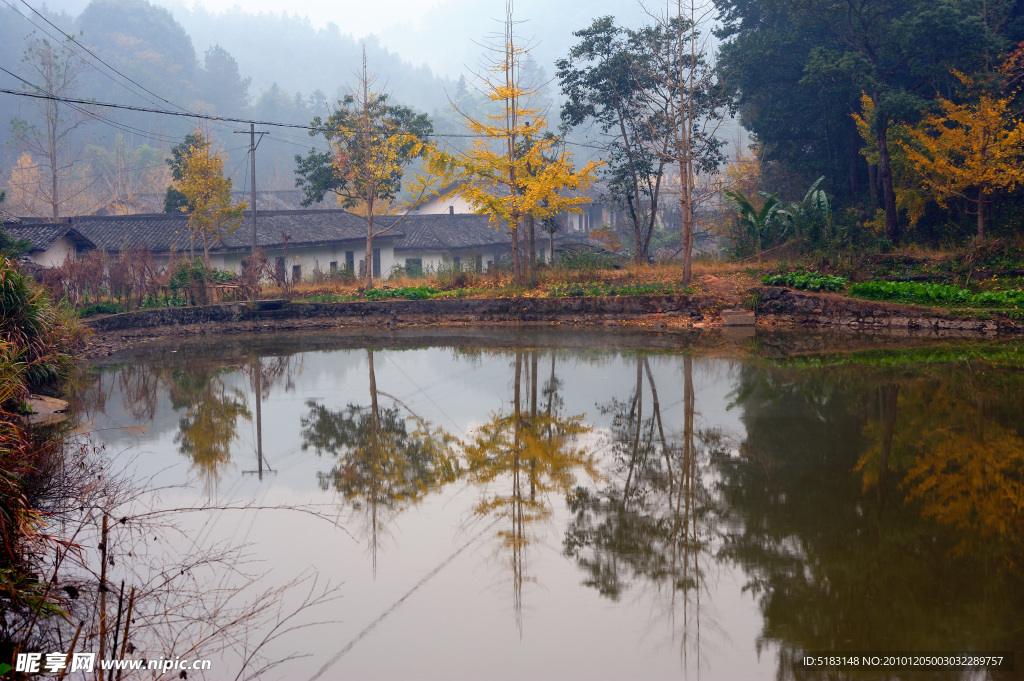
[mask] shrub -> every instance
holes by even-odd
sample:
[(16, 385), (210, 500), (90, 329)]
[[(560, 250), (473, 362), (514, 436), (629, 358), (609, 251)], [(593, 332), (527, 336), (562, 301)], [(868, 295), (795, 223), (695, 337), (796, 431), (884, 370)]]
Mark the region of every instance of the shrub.
[(614, 258), (611, 254), (599, 251), (588, 249), (582, 249), (562, 252), (559, 257), (558, 264), (565, 269), (577, 271), (588, 271), (612, 268), (615, 262)]
[(68, 308), (53, 306), (47, 293), (9, 259), (0, 257), (0, 340), (10, 345), (25, 367), (25, 389), (36, 388), (43, 384), (56, 381), (66, 377), (74, 364), (70, 352), (81, 342), (81, 330)]
[(113, 302), (100, 302), (82, 308), (79, 312), (79, 317), (86, 318), (103, 314), (115, 314), (127, 311), (123, 306)]

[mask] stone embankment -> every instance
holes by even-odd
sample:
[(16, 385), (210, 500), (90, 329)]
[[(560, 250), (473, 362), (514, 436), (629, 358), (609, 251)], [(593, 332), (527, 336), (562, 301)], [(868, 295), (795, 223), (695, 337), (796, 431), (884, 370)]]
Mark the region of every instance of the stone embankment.
[(124, 347), (159, 338), (222, 333), (244, 333), (325, 328), (375, 328), (389, 329), (425, 325), (551, 325), (594, 325), (643, 324), (659, 330), (672, 326), (678, 327), (716, 318), (724, 302), (715, 296), (691, 295), (592, 298), (528, 298), (425, 300), (393, 300), (372, 302), (320, 303), (283, 302), (279, 305), (232, 303), (199, 307), (146, 310), (91, 319), (85, 323), (95, 332), (86, 354), (93, 356), (106, 354)]
[(751, 292), (756, 296), (759, 317), (769, 315), (776, 323), (785, 324), (819, 326), (838, 326), (856, 329), (901, 329), (975, 332), (986, 335), (1001, 333), (1022, 333), (1024, 327), (1006, 318), (994, 318), (960, 317), (948, 310), (855, 299), (833, 294), (806, 293), (780, 287), (759, 287)]
[[(441, 325), (570, 325), (639, 326), (657, 331), (677, 331), (754, 323), (751, 314), (739, 310), (739, 296), (724, 298), (707, 295), (590, 298), (522, 298), (320, 303), (279, 302), (231, 303), (201, 307), (146, 310), (91, 319), (85, 323), (95, 332), (87, 351), (88, 356), (105, 355), (122, 348), (155, 339), (221, 333), (230, 334), (309, 329), (334, 328), (394, 330), (401, 327)], [(757, 325), (847, 328), (916, 335), (961, 336), (1024, 333), (1023, 326), (1003, 318), (961, 317), (946, 310), (859, 300), (832, 294), (812, 294), (779, 287), (760, 287), (750, 290), (748, 300), (757, 300)]]

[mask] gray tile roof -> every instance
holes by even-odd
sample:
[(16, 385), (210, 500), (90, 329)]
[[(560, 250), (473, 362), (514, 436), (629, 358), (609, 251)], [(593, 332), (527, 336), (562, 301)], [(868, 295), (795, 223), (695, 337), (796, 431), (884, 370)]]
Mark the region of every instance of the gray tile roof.
[[(84, 216), (71, 218), (72, 224), (99, 247), (112, 252), (138, 244), (147, 244), (155, 252), (168, 252), (172, 245), (179, 251), (189, 248), (188, 216), (182, 213), (157, 213), (122, 216)], [(366, 227), (363, 218), (343, 210), (257, 211), (257, 244), (265, 249), (284, 246), (284, 234), (290, 235), (289, 246), (314, 245), (343, 241), (358, 242), (366, 239)], [(249, 250), (251, 243), (251, 228), (247, 214), (239, 229), (225, 237), (224, 242), (216, 244), (210, 251), (216, 252)], [(384, 236), (392, 238), (402, 236), (402, 229), (396, 228)]]
[(510, 244), (510, 235), (506, 226), (491, 223), (487, 215), (441, 213), (430, 215), (408, 215), (397, 228), (405, 233), (405, 237), (395, 242), (395, 251), (421, 250), (426, 251), (444, 251), (477, 247)]
[[(256, 195), (257, 210), (306, 210), (300, 205), (304, 197), (303, 192), (297, 189), (289, 190), (257, 190)], [(163, 212), (165, 193), (148, 193), (136, 196), (128, 205), (132, 213), (139, 214), (149, 214)], [(233, 205), (243, 202), (247, 203), (252, 199), (249, 191), (235, 190), (230, 193)], [(330, 199), (312, 205), (308, 209), (335, 209), (338, 205)], [(96, 211), (95, 215), (112, 215), (105, 207)]]
[(16, 223), (14, 224), (5, 224), (5, 229), (12, 238), (27, 241), (32, 245), (32, 251), (45, 251), (60, 238), (66, 236), (72, 240), (79, 249), (91, 249), (97, 247), (94, 243), (75, 229), (65, 223), (50, 223), (22, 224)]

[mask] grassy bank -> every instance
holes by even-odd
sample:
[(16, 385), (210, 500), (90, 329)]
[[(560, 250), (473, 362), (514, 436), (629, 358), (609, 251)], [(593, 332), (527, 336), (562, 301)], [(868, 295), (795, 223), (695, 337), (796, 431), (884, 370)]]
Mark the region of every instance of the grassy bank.
[(60, 600), (44, 576), (53, 570), (44, 564), (50, 548), (59, 541), (47, 528), (47, 509), (53, 495), (59, 494), (50, 476), (63, 455), (62, 435), (56, 431), (35, 429), (27, 425), (27, 400), (31, 392), (59, 392), (74, 368), (73, 353), (82, 341), (82, 333), (72, 312), (52, 304), (46, 292), (6, 258), (0, 257), (0, 611), (0, 663), (9, 659), (15, 648), (22, 644), (32, 627), (27, 624), (63, 612)]

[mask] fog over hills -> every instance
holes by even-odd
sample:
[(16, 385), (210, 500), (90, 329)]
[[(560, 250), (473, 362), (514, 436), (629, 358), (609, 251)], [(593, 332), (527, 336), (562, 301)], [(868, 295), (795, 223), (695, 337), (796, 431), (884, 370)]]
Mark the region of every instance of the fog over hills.
[[(323, 116), (354, 85), (364, 49), (378, 88), (387, 92), (392, 100), (430, 114), (439, 133), (462, 134), (463, 120), (450, 109), (453, 98), (472, 109), (482, 101), (473, 95), (474, 72), (480, 72), (488, 41), (499, 31), (506, 4), (500, 0), (387, 0), (359, 5), (302, 0), (287, 5), (289, 13), (270, 10), (281, 4), (250, 0), (244, 9), (216, 0), (185, 4), (180, 0), (58, 0), (46, 4), (13, 0), (0, 6), (0, 65), (17, 76), (0, 73), (0, 88), (22, 89), (37, 76), (22, 58), (31, 39), (63, 40), (60, 31), (72, 34), (95, 55), (87, 55), (78, 47), (84, 68), (68, 95), (126, 105), (196, 111), (223, 116), (307, 125), (315, 115)], [(116, 149), (142, 169), (159, 175), (169, 148), (197, 125), (194, 119), (101, 108), (89, 113), (70, 139), (78, 154), (79, 184), (100, 183)], [(552, 4), (541, 0), (518, 0), (514, 16), (522, 41), (532, 46), (529, 57), (533, 83), (548, 81), (546, 114), (552, 128), (558, 121), (554, 60), (562, 58), (576, 40), (572, 32), (589, 26), (595, 17), (612, 14), (624, 25), (635, 26), (651, 20), (639, 2), (612, 0)], [(319, 143), (300, 129), (275, 128), (258, 149), (258, 186), (263, 189), (294, 189), (294, 156)], [(22, 149), (11, 143), (11, 119), (39, 117), (38, 101), (5, 94), (0, 97), (0, 187), (9, 186)], [(240, 190), (247, 186), (246, 155), (248, 139), (233, 133), (241, 124), (203, 123), (202, 127), (228, 159), (226, 168)], [(156, 192), (165, 179), (154, 177), (144, 193)], [(585, 145), (573, 148), (581, 159), (595, 152)]]

